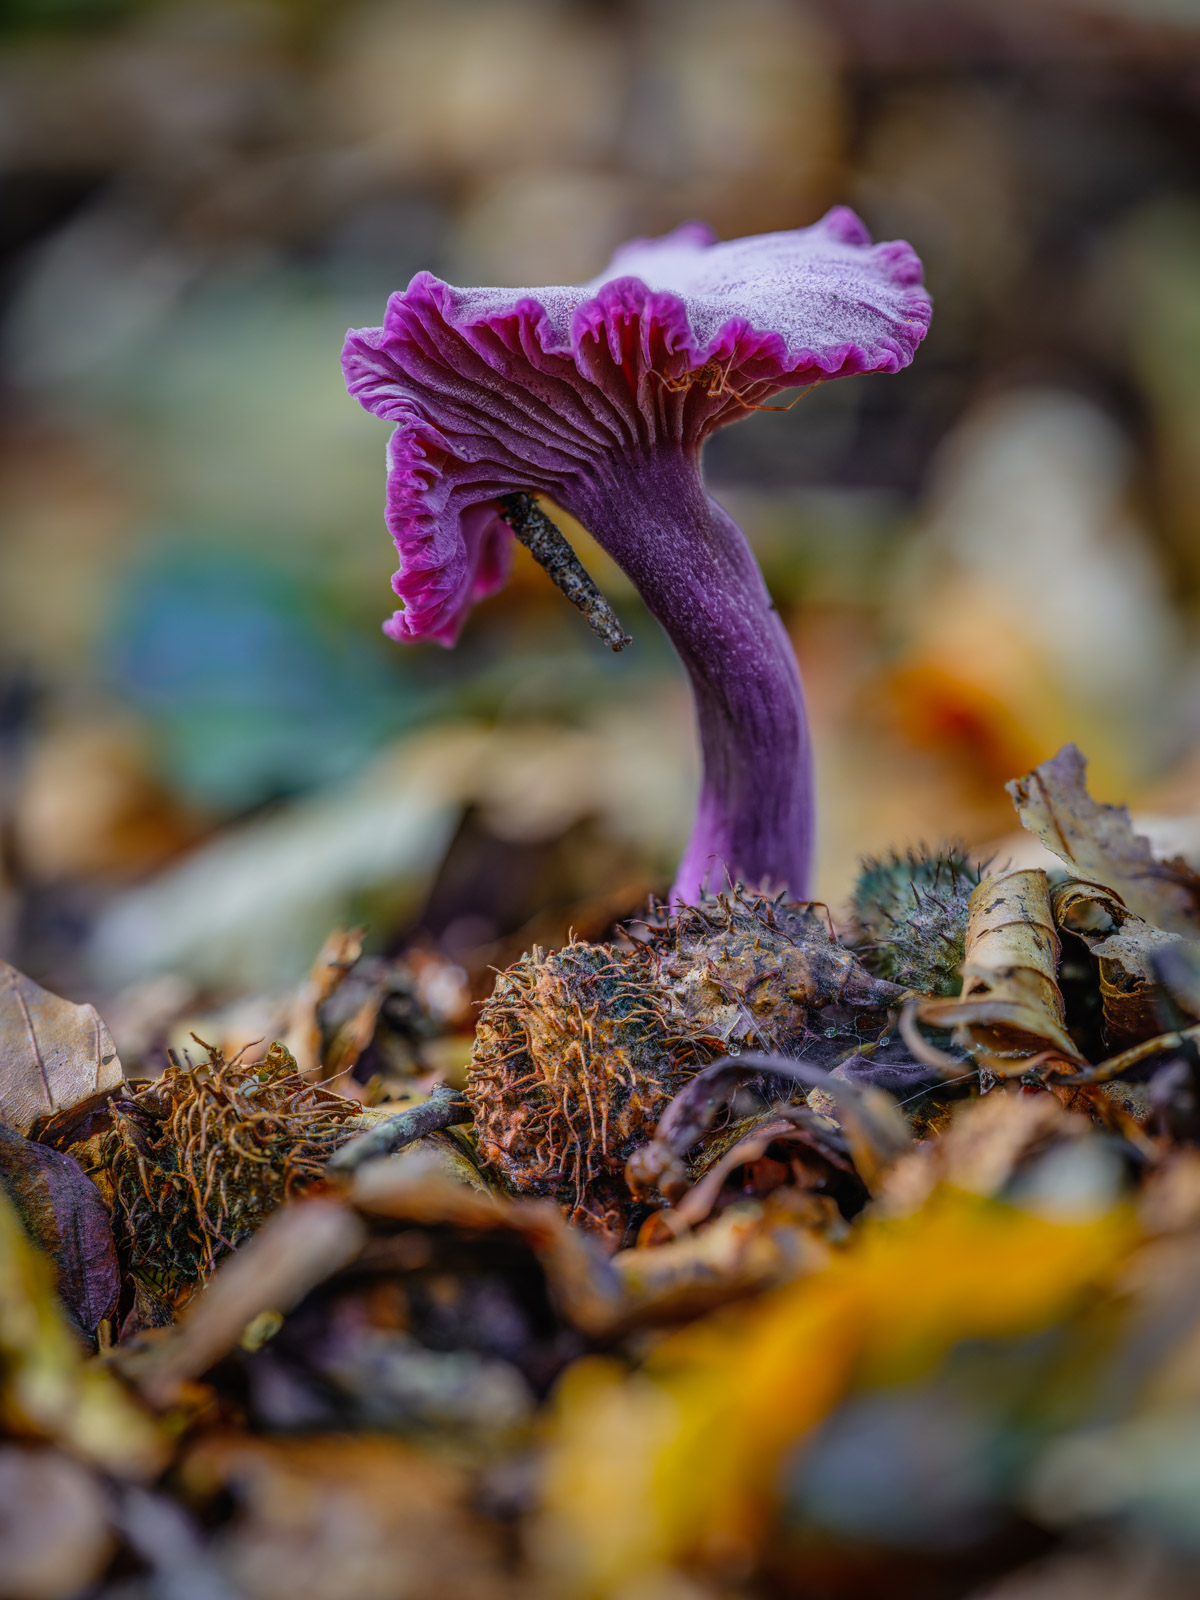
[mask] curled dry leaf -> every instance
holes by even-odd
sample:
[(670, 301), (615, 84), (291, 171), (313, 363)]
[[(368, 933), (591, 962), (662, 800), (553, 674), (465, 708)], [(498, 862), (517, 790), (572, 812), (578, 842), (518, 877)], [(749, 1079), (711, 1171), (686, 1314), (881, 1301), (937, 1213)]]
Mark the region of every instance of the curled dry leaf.
[(306, 979), (294, 996), (285, 1044), (296, 1061), (299, 1073), (311, 1082), (322, 1081), (332, 1075), (325, 1068), (322, 1058), (322, 1035), (319, 1018), (319, 1010), (361, 955), (365, 928), (334, 929), (327, 937)]
[[(1080, 937), (1096, 962), (1107, 1042), (1116, 1050), (1138, 1043), (1161, 1031), (1158, 1006), (1161, 989), (1155, 963), (1168, 947), (1182, 943), (1180, 936), (1160, 930), (1129, 910), (1115, 890), (1078, 879), (1070, 879), (1056, 886), (1051, 899), (1057, 926)], [(1199, 1016), (1200, 1012), (1189, 1011), (1189, 1016)]]
[(74, 1004), (47, 991), (6, 962), (0, 961), (0, 1119), (21, 1134), (27, 1134), (39, 1118), (52, 1116), (100, 1092), (118, 1087), (124, 1079), (112, 1036), (93, 1006)]
[[(845, 1140), (829, 1122), (802, 1106), (784, 1106), (736, 1125), (730, 1134), (731, 1142), (720, 1144), (707, 1162), (700, 1163), (698, 1181), (681, 1196), (672, 1208), (652, 1215), (638, 1243), (653, 1243), (701, 1225), (712, 1212), (729, 1180), (743, 1167), (748, 1175), (767, 1157), (767, 1184), (785, 1181), (789, 1167), (793, 1178), (798, 1178), (805, 1169), (847, 1174), (856, 1190), (855, 1175)], [(774, 1146), (775, 1162), (768, 1156)]]
[(1066, 745), (1058, 754), (1007, 786), (1023, 826), (1036, 835), (1081, 878), (1115, 890), (1129, 910), (1146, 921), (1168, 931), (1181, 934), (1200, 934), (1200, 875), (1182, 858), (1160, 861), (1154, 857), (1149, 840), (1135, 832), (1127, 808), (1093, 801), (1086, 787), (1086, 760), (1075, 745)]
[(121, 1285), (109, 1214), (99, 1192), (77, 1161), (65, 1154), (25, 1139), (0, 1123), (0, 1185), (7, 1194), (33, 1243), (54, 1262), (58, 1295), (73, 1324), (85, 1335), (93, 1335), (100, 1323), (113, 1313)]
[(1066, 1030), (1063, 1000), (1056, 981), (1059, 941), (1055, 929), (1046, 874), (1041, 869), (1024, 869), (986, 877), (972, 893), (969, 909), (962, 993), (958, 999), (926, 1001), (918, 1006), (917, 1018), (930, 1026), (953, 1029), (955, 1041), (988, 1068), (1002, 1075), (1020, 1073), (1030, 1058), (1048, 1052), (1068, 1062), (1082, 1065), (1084, 1060)]
[(438, 1138), (451, 1142), (451, 1135), (422, 1140), (397, 1156), (362, 1167), (353, 1177), (349, 1198), (366, 1218), (460, 1229), (479, 1234), (510, 1229), (520, 1233), (534, 1250), (544, 1271), (553, 1300), (567, 1320), (589, 1334), (604, 1335), (623, 1318), (626, 1309), (621, 1286), (600, 1243), (581, 1230), (569, 1226), (559, 1206), (545, 1199), (514, 1199), (489, 1191), (465, 1159), (448, 1161)]
[(909, 1215), (925, 1204), (939, 1183), (947, 1183), (962, 1191), (988, 1197), (999, 1197), (1020, 1171), (1061, 1141), (1095, 1135), (1091, 1118), (1066, 1111), (1053, 1093), (1008, 1092), (996, 1092), (954, 1108), (941, 1137), (915, 1149), (895, 1165), (878, 1200), (881, 1214)]
[[(688, 1226), (706, 1217), (716, 1197), (715, 1176), (702, 1169), (700, 1184), (688, 1192), (689, 1175), (683, 1159), (728, 1107), (738, 1087), (750, 1080), (768, 1086), (772, 1079), (804, 1086), (826, 1098), (834, 1117), (833, 1122), (802, 1105), (777, 1105), (745, 1129), (744, 1138), (722, 1153), (718, 1164), (722, 1178), (735, 1166), (758, 1157), (775, 1136), (806, 1144), (828, 1164), (857, 1175), (869, 1192), (910, 1141), (906, 1123), (889, 1095), (878, 1088), (839, 1077), (807, 1062), (755, 1052), (723, 1058), (698, 1072), (674, 1098), (659, 1121), (653, 1139), (632, 1154), (626, 1168), (626, 1180), (633, 1195), (645, 1199), (656, 1192), (677, 1202), (675, 1215)], [(746, 1152), (733, 1159), (742, 1142)]]
[(454, 1179), (429, 1149), (419, 1146), (399, 1158), (374, 1163), (356, 1173), (350, 1195), (366, 1218), (468, 1230), (474, 1234), (511, 1230), (523, 1235), (542, 1266), (552, 1301), (566, 1321), (589, 1337), (599, 1338), (714, 1306), (814, 1269), (824, 1258), (823, 1235), (838, 1217), (831, 1199), (806, 1193), (798, 1204), (737, 1204), (701, 1232), (651, 1249), (626, 1249), (609, 1258), (597, 1240), (566, 1222), (559, 1207), (544, 1199), (513, 1199), (487, 1194)]
[(782, 1284), (825, 1265), (829, 1256), (824, 1236), (837, 1226), (838, 1214), (832, 1201), (824, 1196), (806, 1195), (804, 1209), (776, 1205), (770, 1196), (765, 1204), (746, 1202), (733, 1205), (703, 1230), (655, 1247), (623, 1250), (612, 1258), (612, 1267), (625, 1289), (625, 1323), (643, 1323), (694, 1314), (739, 1297)]

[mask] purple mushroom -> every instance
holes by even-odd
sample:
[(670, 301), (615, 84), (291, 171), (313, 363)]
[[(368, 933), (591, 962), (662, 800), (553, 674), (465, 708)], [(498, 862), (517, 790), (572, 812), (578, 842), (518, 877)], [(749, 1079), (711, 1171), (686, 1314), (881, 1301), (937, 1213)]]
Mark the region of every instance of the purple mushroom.
[[(528, 540), (528, 494), (546, 494), (577, 518), (625, 571), (674, 644), (691, 680), (705, 766), (696, 820), (674, 887), (675, 897), (691, 899), (728, 876), (808, 895), (814, 827), (811, 754), (802, 689), (792, 648), (743, 533), (704, 489), (700, 448), (712, 431), (761, 407), (780, 390), (858, 373), (899, 370), (910, 362), (931, 317), (918, 258), (905, 242), (874, 245), (855, 214), (839, 207), (809, 228), (719, 243), (703, 225), (688, 224), (663, 237), (624, 245), (599, 277), (582, 286), (516, 290), (453, 287), (424, 272), (389, 300), (383, 327), (351, 331), (342, 356), (347, 387), (366, 409), (397, 424), (389, 446), (387, 521), (401, 557), (393, 585), (404, 605), (384, 627), (394, 639), (434, 638), (453, 645), (470, 605), (499, 589), (508, 573), (513, 525)], [(615, 648), (626, 642), (610, 613), (598, 625)], [(580, 569), (566, 575), (580, 604), (587, 580)]]

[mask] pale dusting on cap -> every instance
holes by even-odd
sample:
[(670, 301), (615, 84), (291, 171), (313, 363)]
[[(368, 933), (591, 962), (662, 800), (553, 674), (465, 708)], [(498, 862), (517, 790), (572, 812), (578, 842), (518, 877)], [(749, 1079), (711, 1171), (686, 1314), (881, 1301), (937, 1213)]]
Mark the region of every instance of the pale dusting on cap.
[[(859, 346), (862, 359), (856, 370), (876, 370), (880, 356), (890, 371), (906, 363), (927, 330), (931, 309), (918, 256), (904, 241), (874, 245), (861, 221), (846, 208), (837, 208), (812, 227), (718, 242), (705, 224), (689, 223), (658, 239), (635, 240), (618, 248), (604, 272), (577, 287), (480, 288), (453, 290), (454, 320), (467, 325), (502, 314), (521, 301), (533, 302), (547, 313), (545, 349), (566, 349), (574, 343), (576, 314), (604, 285), (634, 277), (654, 293), (681, 297), (698, 353), (706, 354), (728, 322), (742, 319), (751, 331), (779, 335), (787, 366), (802, 360), (829, 371), (838, 364), (848, 342)], [(910, 348), (893, 351), (892, 343)]]

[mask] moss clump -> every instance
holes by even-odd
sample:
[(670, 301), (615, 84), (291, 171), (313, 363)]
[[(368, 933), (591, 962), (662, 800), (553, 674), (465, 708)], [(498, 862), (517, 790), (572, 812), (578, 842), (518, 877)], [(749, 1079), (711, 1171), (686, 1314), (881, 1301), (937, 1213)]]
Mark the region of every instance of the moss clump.
[(969, 898), (981, 878), (981, 868), (968, 859), (964, 846), (950, 844), (936, 851), (925, 847), (863, 860), (851, 904), (855, 924), (854, 943), (865, 965), (876, 975), (927, 995), (952, 996), (960, 991)]
[(275, 1043), (262, 1062), (227, 1061), (220, 1050), (205, 1045), (209, 1058), (198, 1064), (174, 1059), (162, 1075), (112, 1102), (113, 1125), (104, 1142), (102, 1162), (111, 1185), (116, 1233), (134, 1272), (145, 1277), (159, 1293), (171, 1299), (210, 1274), (220, 1257), (254, 1231), (280, 1203), (321, 1181), (328, 1156), (350, 1136), (361, 1109), (357, 1103), (307, 1084), (297, 1072), (295, 1061), (283, 1046)]

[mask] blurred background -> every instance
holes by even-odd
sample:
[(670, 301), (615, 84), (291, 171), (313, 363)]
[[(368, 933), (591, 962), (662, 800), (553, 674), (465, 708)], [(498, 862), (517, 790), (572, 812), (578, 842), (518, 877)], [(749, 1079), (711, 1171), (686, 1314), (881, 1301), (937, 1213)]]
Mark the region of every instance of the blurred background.
[(1200, 11), (1196, 0), (84, 0), (3, 0), (0, 11), (0, 952), (46, 983), (139, 1010), (296, 982), (332, 925), (365, 922), (378, 951), (419, 940), (476, 970), (575, 928), (593, 936), (665, 883), (689, 827), (695, 765), (688, 699), (670, 652), (621, 577), (579, 533), (579, 549), (636, 640), (619, 659), (602, 648), (522, 550), (508, 590), (476, 610), (455, 652), (385, 641), (394, 553), (382, 522), (386, 431), (343, 394), (337, 359), (346, 326), (380, 321), (386, 296), (422, 267), (462, 283), (534, 284), (590, 277), (620, 240), (701, 216), (724, 236), (794, 227), (847, 202), (880, 238), (907, 237), (924, 259), (936, 309), (930, 337), (904, 375), (845, 380), (721, 433), (706, 458), (712, 488), (745, 525), (793, 633), (810, 695), (821, 787), (820, 893), (837, 906), (864, 851), (955, 834), (982, 848), (1013, 828), (1003, 784), (1072, 738), (1091, 756), (1093, 792), (1159, 820), (1194, 813), (1200, 786)]

